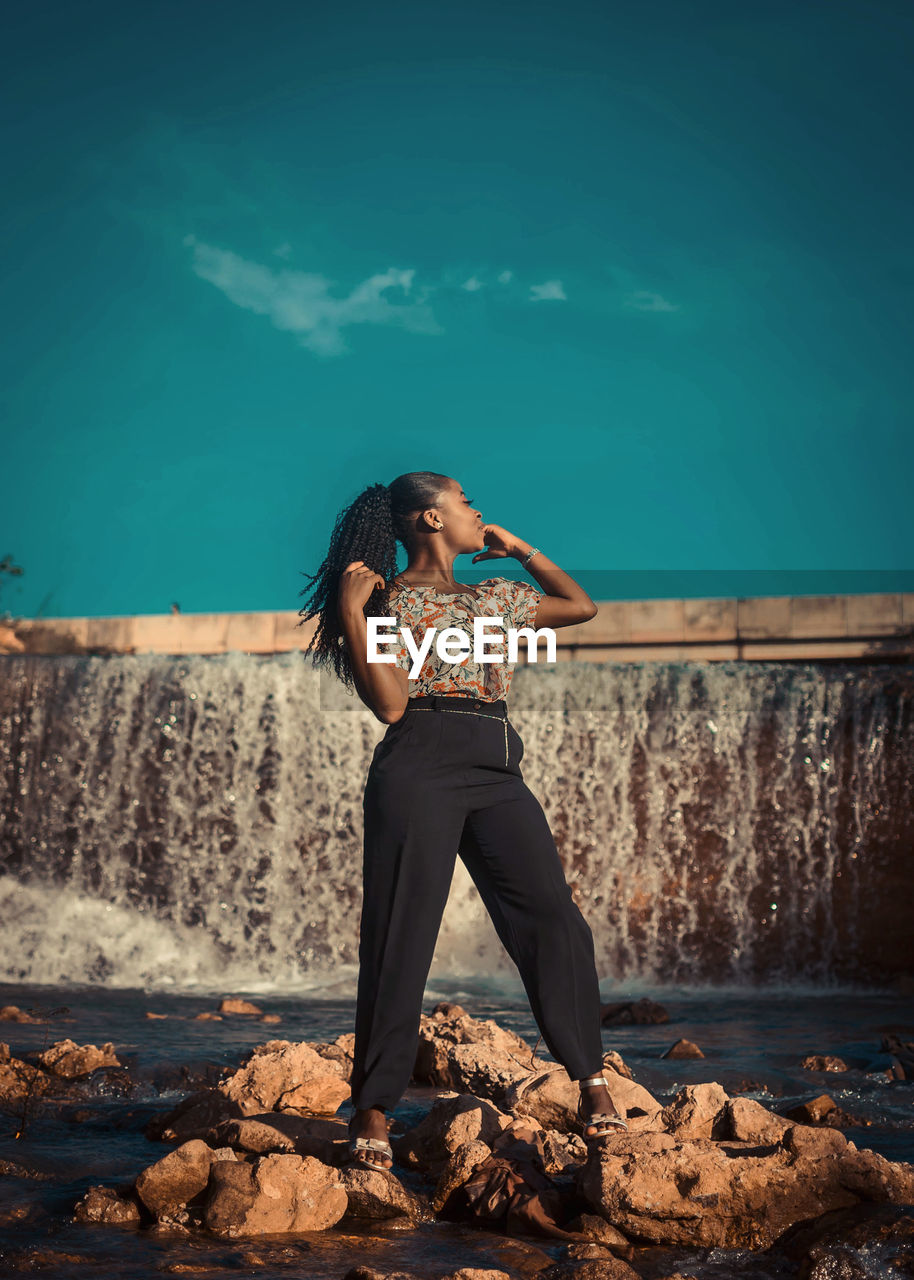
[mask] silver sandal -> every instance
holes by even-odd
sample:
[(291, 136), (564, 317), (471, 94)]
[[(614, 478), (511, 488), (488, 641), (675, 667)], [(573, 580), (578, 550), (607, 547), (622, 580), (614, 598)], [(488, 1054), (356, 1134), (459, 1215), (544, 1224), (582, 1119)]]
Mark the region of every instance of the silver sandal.
[[(378, 1139), (357, 1137), (348, 1139), (348, 1166), (355, 1168), (368, 1168), (387, 1173), (391, 1172), (394, 1158), (392, 1148), (388, 1142)], [(391, 1166), (385, 1165), (370, 1157), (373, 1150), (389, 1157), (391, 1161)]]
[[(618, 1115), (607, 1113), (597, 1113), (585, 1118), (581, 1113), (582, 1105), (584, 1099), (582, 1093), (578, 1100), (577, 1111), (577, 1118), (582, 1124), (584, 1131), (589, 1126), (595, 1126), (603, 1130), (592, 1134), (582, 1133), (585, 1143), (589, 1145), (594, 1144), (600, 1144), (605, 1138), (613, 1136), (611, 1130), (608, 1126), (614, 1126), (624, 1130), (628, 1129), (628, 1123)], [(578, 1082), (581, 1087), (603, 1085), (608, 1087), (609, 1083), (603, 1075), (597, 1075)]]

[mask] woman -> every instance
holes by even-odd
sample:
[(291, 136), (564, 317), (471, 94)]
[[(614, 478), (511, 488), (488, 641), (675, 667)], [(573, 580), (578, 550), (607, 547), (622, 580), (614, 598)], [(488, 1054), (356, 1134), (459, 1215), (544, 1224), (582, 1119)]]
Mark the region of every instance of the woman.
[[(324, 563), (303, 621), (319, 613), (319, 624), (308, 650), (335, 672), (388, 728), (373, 755), (364, 795), (363, 887), (350, 1130), (351, 1163), (385, 1170), (393, 1163), (385, 1112), (397, 1104), (410, 1079), (416, 1053), (422, 999), (458, 851), (468, 869), (503, 944), (517, 966), (543, 1037), (551, 1053), (582, 1086), (578, 1109), (586, 1140), (600, 1140), (625, 1123), (615, 1111), (603, 1077), (598, 988), (592, 933), (571, 896), (545, 814), (519, 772), (524, 745), (508, 719), (505, 700), (514, 666), (506, 661), (449, 664), (432, 649), (412, 683), (408, 674), (414, 660), (405, 642), (386, 650), (394, 663), (368, 662), (368, 617), (397, 618), (397, 625), (377, 624), (384, 633), (408, 626), (418, 647), (427, 629), (457, 626), (472, 637), (474, 617), (503, 616), (505, 628), (573, 626), (594, 616), (597, 608), (583, 590), (542, 552), (497, 525), (485, 524), (455, 479), (433, 472), (413, 472), (368, 488), (338, 517)], [(454, 581), (454, 557), (473, 552), (473, 562), (515, 557), (547, 591), (543, 596), (527, 583), (494, 577), (472, 587)], [(488, 624), (488, 654), (508, 653), (495, 625)], [(408, 553), (407, 569), (396, 574), (397, 540)]]

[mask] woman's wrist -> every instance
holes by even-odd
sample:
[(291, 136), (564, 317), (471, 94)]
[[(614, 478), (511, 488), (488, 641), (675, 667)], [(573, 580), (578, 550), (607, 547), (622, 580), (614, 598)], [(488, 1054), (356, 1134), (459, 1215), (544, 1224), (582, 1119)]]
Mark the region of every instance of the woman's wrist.
[(510, 554), (518, 560), (522, 560), (534, 549), (532, 544), (518, 540)]

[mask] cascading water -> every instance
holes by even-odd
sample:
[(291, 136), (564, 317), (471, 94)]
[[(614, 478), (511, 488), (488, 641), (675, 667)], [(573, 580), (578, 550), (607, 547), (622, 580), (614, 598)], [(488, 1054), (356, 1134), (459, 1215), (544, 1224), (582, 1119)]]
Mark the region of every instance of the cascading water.
[[(0, 906), (3, 922), (0, 981), (205, 989), (291, 990), (354, 994), (361, 895), (362, 788), (373, 748), (385, 729), (355, 697), (297, 653), (263, 657), (234, 653), (222, 656), (0, 657)], [(910, 667), (751, 663), (561, 664), (516, 670), (509, 712), (526, 745), (521, 771), (547, 812), (573, 892), (593, 932), (602, 983), (745, 985), (871, 983), (914, 969), (910, 903), (914, 841), (914, 671)], [(430, 976), (517, 978), (459, 859)]]

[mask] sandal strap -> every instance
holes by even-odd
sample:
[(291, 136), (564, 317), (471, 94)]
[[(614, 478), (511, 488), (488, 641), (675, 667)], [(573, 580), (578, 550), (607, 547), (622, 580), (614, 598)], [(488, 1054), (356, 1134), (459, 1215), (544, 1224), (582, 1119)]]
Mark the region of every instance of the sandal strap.
[(628, 1124), (619, 1116), (606, 1113), (600, 1113), (591, 1116), (586, 1119), (585, 1125), (593, 1125), (610, 1123), (621, 1127), (627, 1130)]
[(393, 1159), (393, 1153), (390, 1144), (382, 1140), (367, 1138), (355, 1138), (350, 1142), (350, 1147), (353, 1151), (362, 1149), (369, 1150), (378, 1150), (388, 1155)]
[(601, 1085), (608, 1086), (608, 1082), (602, 1074), (581, 1080), (578, 1082), (580, 1086), (585, 1087)]

